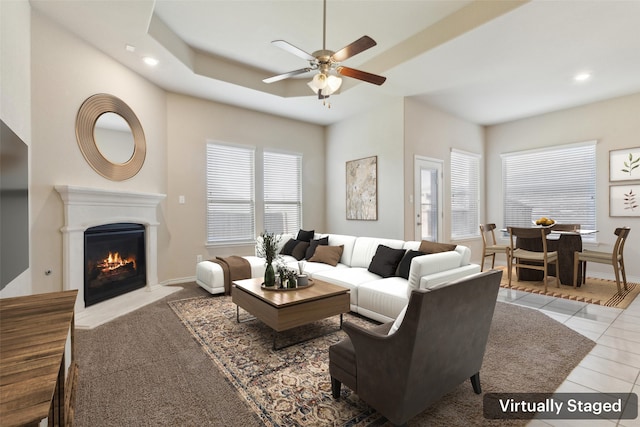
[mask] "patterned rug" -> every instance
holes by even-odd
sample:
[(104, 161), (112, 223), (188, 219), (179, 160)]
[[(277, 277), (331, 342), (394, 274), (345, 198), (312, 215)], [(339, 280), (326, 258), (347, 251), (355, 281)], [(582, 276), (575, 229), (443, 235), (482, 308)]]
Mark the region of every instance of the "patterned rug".
[[(347, 335), (338, 328), (339, 316), (278, 335), (278, 346), (323, 333), (327, 335), (276, 351), (272, 351), (272, 331), (259, 320), (236, 323), (236, 306), (225, 296), (193, 298), (169, 302), (170, 306), (188, 330), (266, 426), (322, 426), (377, 427), (389, 425), (386, 420), (347, 388), (343, 386), (341, 399), (335, 401), (331, 395), (330, 378), (328, 372), (328, 347)], [(497, 304), (481, 375), (483, 392), (553, 392), (592, 347), (594, 343), (535, 310), (502, 303)], [(486, 420), (482, 415), (482, 395), (473, 394), (470, 382), (466, 381), (431, 408), (410, 421), (412, 425), (525, 425), (527, 421), (515, 420), (507, 422)], [(364, 325), (372, 325), (371, 321), (346, 313), (344, 320)], [(249, 314), (240, 309), (241, 320)]]
[[(640, 284), (627, 282), (627, 290), (623, 289), (622, 295), (618, 295), (616, 282), (611, 280), (587, 277), (586, 282), (575, 289), (571, 286), (561, 284), (558, 289), (555, 284), (555, 279), (551, 279), (547, 284), (547, 292), (544, 291), (544, 283), (541, 281), (517, 281), (514, 270), (511, 289), (540, 294), (594, 304), (624, 309), (629, 306), (640, 292)], [(495, 268), (505, 271), (502, 278), (501, 287), (508, 288), (508, 278), (506, 274), (506, 267), (500, 266)]]

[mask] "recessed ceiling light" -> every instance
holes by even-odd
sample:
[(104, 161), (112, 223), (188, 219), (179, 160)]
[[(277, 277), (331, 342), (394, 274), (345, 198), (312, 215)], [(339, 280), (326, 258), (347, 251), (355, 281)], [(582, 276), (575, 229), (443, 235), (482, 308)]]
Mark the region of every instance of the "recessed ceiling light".
[(156, 66), (159, 62), (157, 59), (150, 57), (147, 56), (143, 58), (143, 60), (147, 65), (152, 66)]
[(126, 44), (125, 47), (126, 51), (131, 52), (135, 52), (136, 48), (135, 46), (128, 44)]
[(592, 77), (591, 73), (587, 72), (583, 72), (576, 74), (574, 77), (574, 81), (579, 82), (584, 82), (588, 80)]

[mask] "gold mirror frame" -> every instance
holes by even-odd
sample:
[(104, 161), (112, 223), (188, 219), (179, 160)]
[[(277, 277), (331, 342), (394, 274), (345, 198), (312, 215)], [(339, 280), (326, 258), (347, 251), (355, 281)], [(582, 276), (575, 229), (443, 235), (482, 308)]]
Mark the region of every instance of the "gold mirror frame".
[[(118, 181), (126, 180), (136, 175), (142, 167), (146, 154), (146, 142), (142, 127), (136, 115), (127, 104), (115, 96), (107, 94), (96, 94), (86, 99), (81, 106), (76, 117), (76, 136), (79, 147), (86, 160), (95, 171), (107, 179)], [(127, 162), (120, 164), (112, 162), (103, 156), (96, 143), (94, 130), (96, 122), (101, 115), (109, 112), (117, 114), (124, 118), (131, 129), (134, 140), (134, 150), (132, 156)]]

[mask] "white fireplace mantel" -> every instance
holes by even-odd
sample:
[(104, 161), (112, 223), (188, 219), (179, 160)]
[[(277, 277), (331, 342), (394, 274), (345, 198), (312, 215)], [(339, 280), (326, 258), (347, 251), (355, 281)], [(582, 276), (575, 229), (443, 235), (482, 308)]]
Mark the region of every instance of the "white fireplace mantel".
[(149, 291), (158, 284), (158, 267), (157, 229), (159, 225), (157, 213), (158, 205), (167, 195), (161, 194), (108, 190), (65, 185), (57, 185), (56, 189), (64, 203), (65, 223), (61, 230), (63, 234), (63, 290), (77, 289), (76, 313), (82, 312), (85, 308), (84, 297), (84, 233), (88, 228), (100, 225), (121, 222), (130, 222), (145, 225), (146, 270), (147, 282), (145, 289)]

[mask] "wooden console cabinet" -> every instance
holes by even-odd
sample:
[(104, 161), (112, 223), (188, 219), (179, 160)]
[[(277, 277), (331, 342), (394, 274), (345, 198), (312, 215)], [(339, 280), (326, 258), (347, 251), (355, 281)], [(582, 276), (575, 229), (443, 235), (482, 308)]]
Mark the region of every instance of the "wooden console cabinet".
[[(36, 426), (42, 419), (48, 418), (48, 426), (65, 426), (73, 424), (74, 390), (77, 377), (77, 366), (74, 359), (74, 308), (77, 294), (76, 290), (0, 299), (0, 426)], [(70, 365), (65, 362), (65, 349), (70, 336), (71, 341), (70, 346)]]

